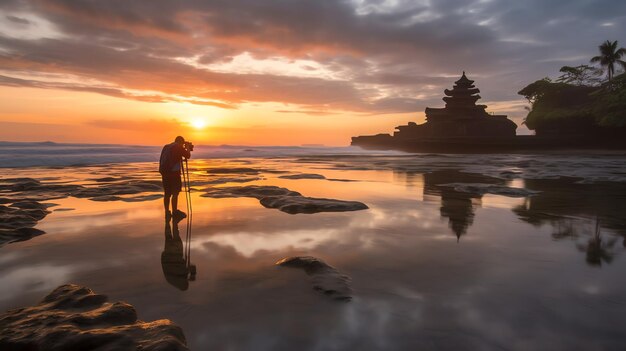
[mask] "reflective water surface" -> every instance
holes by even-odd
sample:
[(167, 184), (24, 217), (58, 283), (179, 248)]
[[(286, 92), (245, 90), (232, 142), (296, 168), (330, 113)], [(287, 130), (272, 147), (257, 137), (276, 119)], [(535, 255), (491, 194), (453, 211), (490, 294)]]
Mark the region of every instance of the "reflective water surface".
[[(381, 349), (432, 350), (622, 350), (626, 342), (623, 327), (626, 322), (626, 181), (625, 156), (567, 157), (541, 160), (539, 155), (466, 158), (425, 155), (408, 157), (322, 157), (231, 159), (191, 162), (193, 215), (192, 234), (188, 236), (186, 219), (175, 225), (165, 222), (161, 200), (155, 196), (119, 195), (129, 201), (70, 197), (43, 201), (56, 204), (36, 228), (47, 232), (30, 240), (8, 244), (0, 248), (0, 309), (5, 310), (35, 303), (56, 286), (69, 282), (84, 285), (115, 300), (125, 300), (135, 306), (142, 320), (169, 318), (182, 327), (191, 349), (258, 350), (376, 350)], [(367, 210), (294, 215), (263, 207), (256, 198), (213, 198), (201, 196), (208, 187), (274, 185), (300, 192), (304, 196), (360, 201), (369, 206)], [(152, 162), (85, 167), (0, 169), (1, 177), (30, 177), (47, 183), (93, 185), (102, 177), (124, 185), (129, 179), (159, 180)], [(309, 278), (303, 271), (274, 266), (280, 258), (302, 254), (320, 258), (350, 277), (354, 298), (349, 302), (337, 302), (313, 290)], [(327, 179), (287, 179), (280, 176), (303, 173), (321, 174)]]

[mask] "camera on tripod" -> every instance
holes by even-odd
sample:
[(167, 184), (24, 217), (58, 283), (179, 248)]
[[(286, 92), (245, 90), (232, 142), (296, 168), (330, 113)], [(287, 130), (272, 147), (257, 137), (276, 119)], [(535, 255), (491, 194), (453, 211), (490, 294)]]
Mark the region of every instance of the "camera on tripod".
[(194, 146), (192, 142), (186, 141), (183, 146), (186, 150), (191, 151), (195, 150), (194, 149)]

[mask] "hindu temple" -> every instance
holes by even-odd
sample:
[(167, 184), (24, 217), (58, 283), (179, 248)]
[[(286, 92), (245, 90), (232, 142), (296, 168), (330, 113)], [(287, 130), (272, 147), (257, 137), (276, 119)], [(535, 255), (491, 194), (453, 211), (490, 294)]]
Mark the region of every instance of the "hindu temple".
[(515, 137), (517, 125), (505, 115), (494, 115), (486, 112), (487, 105), (475, 104), (480, 98), (479, 89), (474, 86), (474, 81), (467, 78), (464, 71), (461, 78), (455, 82), (452, 90), (445, 89), (443, 100), (446, 104), (444, 108), (426, 108), (426, 123), (419, 125), (413, 122), (395, 128), (398, 130), (394, 133), (394, 139), (403, 140), (411, 140), (429, 138), (474, 137), (498, 137)]

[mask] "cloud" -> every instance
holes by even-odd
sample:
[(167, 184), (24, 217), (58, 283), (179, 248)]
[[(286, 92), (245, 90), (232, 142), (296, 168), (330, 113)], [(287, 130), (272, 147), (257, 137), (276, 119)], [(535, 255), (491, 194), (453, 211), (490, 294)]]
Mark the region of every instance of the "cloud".
[(14, 23), (16, 23), (20, 25), (29, 25), (30, 23), (30, 21), (24, 18), (19, 18), (21, 17), (7, 15), (5, 18)]
[[(270, 2), (254, 0), (176, 1), (162, 0), (138, 1), (8, 0), (0, 4), (0, 10), (13, 26), (26, 26), (30, 15), (53, 23), (57, 38), (22, 39), (11, 36), (8, 30), (0, 39), (0, 65), (5, 76), (0, 84), (87, 91), (123, 98), (147, 101), (183, 101), (229, 108), (257, 102), (280, 102), (300, 106), (297, 111), (347, 111), (370, 113), (421, 111), (427, 103), (437, 102), (443, 89), (451, 86), (459, 71), (466, 70), (475, 79), (485, 98), (491, 101), (508, 101), (518, 98), (516, 92), (531, 81), (556, 72), (565, 58), (594, 56), (597, 45), (606, 39), (619, 40), (626, 27), (622, 14), (626, 12), (626, 2), (577, 0), (530, 1), (496, 0), (381, 1), (377, 0), (349, 1), (274, 0)], [(327, 74), (318, 78), (266, 73), (245, 74), (235, 71), (216, 71), (206, 65), (229, 61), (245, 53), (257, 60), (277, 58), (313, 62)], [(51, 72), (85, 78), (73, 84), (59, 82), (11, 81), (10, 76)], [(98, 81), (102, 84), (92, 84), (85, 81)]]
[[(5, 70), (10, 69), (21, 71), (29, 70), (40, 72), (80, 75), (99, 80), (121, 88), (115, 88), (77, 84), (41, 82), (30, 80), (18, 80), (5, 76), (1, 84), (21, 85), (35, 87), (98, 92), (107, 95), (145, 101), (163, 102), (168, 101), (183, 101), (229, 108), (244, 102), (279, 102), (315, 106), (325, 106), (330, 109), (364, 111), (373, 106), (366, 101), (366, 96), (349, 81), (342, 81), (261, 74), (239, 74), (219, 73), (197, 68), (172, 60), (152, 58), (136, 51), (122, 51), (106, 49), (95, 45), (72, 41), (55, 39), (23, 40), (0, 37), (0, 44), (12, 53), (0, 55), (0, 64)], [(160, 94), (133, 94), (125, 92), (122, 88), (148, 92), (157, 90)]]
[(97, 119), (86, 122), (87, 124), (95, 127), (118, 130), (129, 131), (140, 131), (143, 133), (154, 133), (167, 131), (174, 134), (178, 131), (181, 131), (185, 129), (183, 125), (180, 122), (173, 119), (168, 120), (162, 119), (131, 120), (112, 119)]
[(56, 89), (74, 91), (90, 92), (115, 97), (148, 102), (185, 102), (202, 105), (213, 106), (228, 109), (234, 109), (233, 105), (223, 103), (190, 98), (191, 99), (183, 99), (165, 95), (151, 94), (135, 94), (126, 92), (121, 89), (110, 87), (77, 84), (57, 82), (50, 82), (34, 80), (30, 80), (0, 75), (0, 85), (12, 87), (29, 87), (45, 89)]
[(301, 114), (312, 115), (325, 116), (330, 115), (337, 114), (336, 112), (321, 110), (277, 110), (274, 112), (289, 114)]

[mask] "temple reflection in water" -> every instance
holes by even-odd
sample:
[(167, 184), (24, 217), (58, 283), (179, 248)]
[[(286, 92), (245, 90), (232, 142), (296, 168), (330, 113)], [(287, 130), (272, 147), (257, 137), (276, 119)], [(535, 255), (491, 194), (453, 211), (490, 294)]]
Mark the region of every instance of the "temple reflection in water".
[[(561, 178), (559, 179), (524, 179), (524, 188), (538, 193), (523, 199), (523, 203), (511, 209), (519, 219), (537, 227), (546, 225), (552, 227), (551, 235), (554, 240), (574, 241), (576, 249), (585, 255), (586, 262), (593, 267), (611, 263), (617, 250), (617, 243), (621, 240), (621, 244), (626, 248), (626, 222), (622, 216), (626, 211), (626, 185), (614, 182), (597, 182), (589, 185), (573, 178)], [(451, 183), (474, 183), (506, 185), (507, 180), (453, 170), (439, 170), (424, 174), (410, 173), (405, 174), (407, 188), (414, 188), (418, 176), (423, 178), (423, 193), (427, 202), (427, 196), (438, 197), (440, 202), (440, 216), (447, 219), (451, 231), (457, 238), (457, 242), (466, 234), (474, 222), (477, 208), (482, 206), (483, 195), (455, 190)]]
[(504, 184), (504, 181), (499, 179), (476, 174), (466, 173), (453, 170), (439, 170), (429, 173), (423, 174), (424, 180), (424, 195), (432, 195), (439, 196), (441, 203), (440, 212), (441, 216), (448, 219), (450, 228), (456, 236), (458, 241), (462, 236), (466, 234), (468, 229), (473, 223), (475, 215), (475, 209), (481, 205), (482, 195), (458, 191), (452, 187), (440, 185), (463, 182), (468, 183)]

